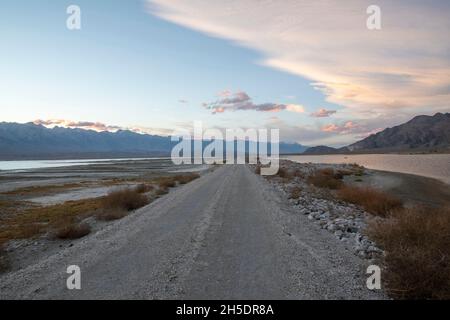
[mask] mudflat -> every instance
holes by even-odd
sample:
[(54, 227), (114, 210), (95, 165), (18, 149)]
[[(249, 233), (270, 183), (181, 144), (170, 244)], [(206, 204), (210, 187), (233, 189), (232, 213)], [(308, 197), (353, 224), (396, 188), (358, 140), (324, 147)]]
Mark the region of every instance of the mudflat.
[(437, 207), (450, 205), (450, 185), (436, 179), (416, 175), (401, 173), (376, 170), (366, 170), (367, 174), (363, 176), (359, 177), (358, 181), (352, 181), (353, 184), (361, 186), (368, 186), (383, 190), (398, 197), (404, 201), (407, 206), (420, 205)]

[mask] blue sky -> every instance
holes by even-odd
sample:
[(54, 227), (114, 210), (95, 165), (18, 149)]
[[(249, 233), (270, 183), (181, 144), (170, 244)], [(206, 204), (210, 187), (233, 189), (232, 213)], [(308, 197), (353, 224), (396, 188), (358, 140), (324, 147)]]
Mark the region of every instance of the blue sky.
[[(39, 119), (46, 121), (90, 121), (127, 128), (137, 128), (146, 132), (165, 133), (176, 127), (189, 127), (193, 120), (202, 120), (207, 127), (280, 127), (282, 139), (308, 144), (327, 143), (333, 145), (341, 145), (352, 141), (368, 132), (392, 123), (389, 113), (384, 111), (376, 116), (354, 111), (348, 101), (337, 99), (320, 85), (311, 85), (322, 81), (307, 73), (296, 72), (296, 65), (289, 69), (293, 58), (289, 57), (278, 65), (266, 62), (273, 52), (269, 45), (265, 52), (254, 39), (259, 39), (258, 26), (254, 25), (254, 34), (247, 35), (250, 39), (221, 34), (205, 29), (211, 25), (201, 16), (191, 16), (195, 23), (185, 23), (181, 18), (194, 14), (186, 11), (175, 2), (166, 6), (154, 1), (135, 0), (131, 1), (110, 0), (42, 1), (3, 0), (0, 6), (0, 36), (3, 48), (0, 52), (0, 91), (1, 121), (29, 122)], [(244, 92), (251, 100), (246, 111), (234, 106), (214, 114), (205, 105), (221, 105), (225, 97), (218, 94), (225, 91), (228, 98)], [(66, 28), (66, 9), (71, 3), (81, 7), (82, 30), (71, 31)], [(203, 8), (194, 0), (191, 7), (207, 13), (209, 9), (223, 11), (218, 1), (214, 7)], [(310, 116), (320, 109), (334, 111), (322, 117)], [(401, 121), (414, 113), (401, 111), (396, 120)], [(273, 105), (272, 112), (260, 111), (260, 105)], [(432, 112), (442, 107), (437, 104), (432, 106)]]

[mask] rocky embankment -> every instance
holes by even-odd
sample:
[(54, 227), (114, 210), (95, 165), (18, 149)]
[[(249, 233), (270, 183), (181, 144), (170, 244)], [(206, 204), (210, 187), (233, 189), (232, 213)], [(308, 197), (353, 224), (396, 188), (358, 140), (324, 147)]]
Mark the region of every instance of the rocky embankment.
[(275, 187), (285, 194), (287, 199), (296, 209), (299, 214), (306, 215), (311, 222), (320, 225), (320, 227), (334, 234), (337, 240), (343, 242), (349, 246), (357, 256), (366, 259), (373, 259), (384, 252), (380, 248), (363, 233), (370, 215), (362, 209), (357, 206), (339, 200), (333, 197), (333, 191), (326, 189), (316, 187), (308, 183), (308, 177), (317, 171), (322, 169), (331, 168), (336, 172), (342, 171), (349, 174), (345, 179), (352, 178), (357, 179), (358, 175), (364, 174), (365, 169), (359, 166), (352, 164), (325, 164), (297, 163), (289, 161), (281, 161), (280, 165), (282, 176), (281, 178), (279, 175), (267, 178)]

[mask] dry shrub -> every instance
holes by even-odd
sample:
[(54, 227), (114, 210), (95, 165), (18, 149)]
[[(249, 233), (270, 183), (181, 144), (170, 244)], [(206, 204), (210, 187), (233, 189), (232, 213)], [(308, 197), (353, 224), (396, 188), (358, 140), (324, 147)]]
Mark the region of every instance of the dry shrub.
[(127, 211), (131, 211), (143, 207), (149, 203), (149, 199), (144, 195), (138, 192), (135, 189), (127, 188), (119, 190), (110, 192), (109, 194), (102, 199), (102, 204), (104, 209), (122, 209)]
[(278, 176), (284, 179), (288, 179), (292, 177), (292, 176), (289, 171), (288, 169), (280, 167), (277, 173)]
[(177, 184), (186, 184), (200, 177), (200, 175), (196, 173), (190, 173), (188, 174), (178, 175), (158, 178), (156, 182), (157, 182), (160, 189), (166, 189), (175, 187)]
[(335, 171), (337, 172), (335, 173), (337, 176), (341, 176), (342, 177), (351, 175), (354, 173), (350, 170), (344, 169), (340, 169)]
[(157, 197), (158, 196), (161, 196), (169, 193), (169, 192), (168, 188), (160, 188), (158, 189), (157, 189), (155, 193)]
[(135, 191), (138, 193), (146, 193), (153, 190), (155, 188), (151, 185), (145, 184), (140, 184), (135, 187)]
[(349, 186), (345, 186), (336, 192), (336, 196), (340, 199), (344, 201), (362, 206), (366, 211), (375, 215), (383, 217), (386, 217), (392, 210), (402, 208), (402, 201), (399, 199), (382, 191), (371, 188), (365, 187), (364, 188), (358, 187)]
[(410, 299), (450, 299), (450, 208), (428, 209), (415, 207), (396, 211), (388, 219), (376, 219), (369, 224), (367, 232), (370, 237), (385, 250), (386, 254), (384, 259), (385, 269), (383, 277), (388, 294), (395, 298)]
[(50, 230), (56, 230), (73, 222), (82, 220), (89, 217), (95, 212), (102, 209), (101, 198), (94, 198), (92, 199), (85, 199), (73, 201), (69, 201), (62, 203), (43, 207), (37, 206), (32, 206), (23, 210), (20, 213), (9, 216), (0, 223), (0, 243), (4, 243), (14, 239), (26, 239), (35, 237), (45, 233)]
[(97, 219), (103, 221), (109, 221), (121, 219), (127, 215), (127, 211), (122, 209), (106, 209), (97, 213), (96, 216)]
[(365, 170), (364, 166), (359, 165), (355, 163), (351, 164), (350, 165), (351, 171), (353, 175), (360, 176), (364, 175), (364, 170)]
[(329, 168), (324, 168), (326, 169), (317, 170), (311, 175), (308, 178), (308, 183), (320, 188), (337, 189), (339, 189), (343, 184), (341, 180), (343, 178), (340, 176), (336, 176), (336, 175), (333, 169)]
[(74, 223), (70, 223), (64, 226), (63, 226), (56, 230), (55, 235), (57, 238), (62, 239), (77, 239), (83, 237), (88, 234), (89, 234), (91, 230), (90, 226), (86, 223), (80, 223), (82, 224)]
[(301, 170), (297, 169), (293, 172), (293, 176), (296, 177), (298, 177), (302, 179), (306, 176), (305, 175)]
[(296, 186), (294, 187), (290, 190), (290, 193), (289, 198), (292, 199), (296, 199), (300, 198), (302, 189), (300, 187)]
[(172, 188), (176, 186), (176, 179), (173, 177), (164, 177), (159, 180), (159, 187), (162, 189)]
[(192, 173), (190, 174), (182, 175), (178, 175), (174, 177), (176, 181), (178, 181), (179, 184), (186, 184), (200, 177), (200, 175), (196, 173)]

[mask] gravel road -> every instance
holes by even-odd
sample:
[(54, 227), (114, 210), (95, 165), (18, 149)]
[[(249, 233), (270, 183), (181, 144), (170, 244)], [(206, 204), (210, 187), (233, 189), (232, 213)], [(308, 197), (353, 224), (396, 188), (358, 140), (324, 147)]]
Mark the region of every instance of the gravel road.
[[(304, 216), (295, 212), (271, 185), (244, 165), (225, 165), (188, 184), (173, 190), (167, 195), (127, 217), (81, 240), (53, 255), (21, 270), (7, 274), (0, 278), (0, 299), (21, 299), (373, 299), (382, 298), (382, 294), (370, 291), (365, 286), (366, 276), (364, 262), (354, 255), (331, 234), (312, 223)], [(67, 290), (66, 285), (67, 265), (78, 265), (81, 269), (81, 290)]]

